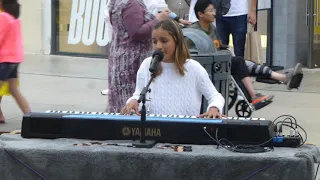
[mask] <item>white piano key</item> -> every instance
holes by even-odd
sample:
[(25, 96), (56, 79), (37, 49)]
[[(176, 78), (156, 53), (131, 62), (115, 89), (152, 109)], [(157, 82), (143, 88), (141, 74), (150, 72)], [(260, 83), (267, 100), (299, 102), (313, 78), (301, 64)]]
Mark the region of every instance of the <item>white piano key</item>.
[(184, 118), (186, 116), (182, 115), (178, 115), (178, 118)]
[(251, 118), (251, 120), (258, 120), (258, 118)]
[(62, 111), (62, 113), (67, 113), (67, 111)]
[(156, 115), (154, 114), (150, 114), (150, 117), (154, 117)]
[(115, 113), (115, 115), (120, 115), (120, 113)]
[(267, 119), (265, 118), (259, 118), (259, 120), (263, 121)]
[(79, 114), (80, 112), (79, 111), (75, 111), (74, 114)]
[(245, 120), (245, 118), (241, 117), (239, 117), (238, 120)]
[(198, 117), (194, 116), (189, 117), (195, 119)]

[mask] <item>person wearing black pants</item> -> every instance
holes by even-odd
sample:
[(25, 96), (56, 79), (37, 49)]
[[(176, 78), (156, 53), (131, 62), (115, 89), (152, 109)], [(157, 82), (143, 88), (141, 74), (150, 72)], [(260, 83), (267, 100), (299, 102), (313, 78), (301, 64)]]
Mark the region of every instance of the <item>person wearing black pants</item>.
[(255, 25), (257, 20), (256, 10), (257, 4), (257, 0), (251, 0), (251, 5), (252, 6), (248, 7), (249, 0), (231, 0), (231, 6), (228, 13), (223, 16), (216, 16), (216, 27), (222, 41), (222, 44), (229, 45), (229, 36), (231, 33), (233, 40), (234, 51), (236, 56), (244, 57), (245, 44), (246, 40), (247, 26), (248, 23)]
[(257, 77), (271, 77), (272, 72), (270, 68), (266, 67), (266, 70), (263, 70), (264, 66), (260, 65), (259, 64), (257, 68), (262, 69), (262, 72), (261, 70), (249, 72), (249, 70), (243, 58), (239, 56), (235, 56), (231, 58), (231, 75), (236, 79), (240, 80), (242, 84), (243, 84), (250, 96), (250, 100), (249, 101), (255, 106), (258, 104), (262, 104), (262, 106), (263, 106), (267, 105), (267, 101), (268, 101), (272, 100), (274, 96), (272, 95), (266, 96), (268, 95), (263, 95), (260, 93), (256, 93), (256, 92), (252, 84), (252, 81), (250, 75)]

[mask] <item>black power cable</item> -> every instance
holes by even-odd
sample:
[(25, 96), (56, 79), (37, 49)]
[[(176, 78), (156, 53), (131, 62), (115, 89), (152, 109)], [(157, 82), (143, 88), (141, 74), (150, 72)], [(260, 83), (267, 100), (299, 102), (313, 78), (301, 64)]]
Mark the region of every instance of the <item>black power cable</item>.
[[(267, 152), (273, 150), (273, 147), (264, 147), (265, 144), (269, 143), (275, 139), (273, 138), (279, 137), (283, 137), (282, 134), (282, 129), (283, 127), (287, 127), (292, 128), (289, 130), (294, 130), (294, 135), (292, 136), (299, 137), (301, 141), (302, 142), (298, 145), (293, 147), (299, 147), (305, 144), (307, 140), (307, 134), (306, 130), (299, 125), (294, 117), (290, 115), (282, 115), (278, 117), (273, 121), (274, 129), (276, 135), (272, 137), (268, 140), (267, 141), (257, 145), (249, 145), (245, 144), (235, 145), (231, 142), (228, 140), (224, 138), (219, 139), (218, 136), (218, 129), (216, 129), (215, 133), (215, 137), (212, 137), (208, 131), (207, 132), (206, 127), (203, 127), (204, 132), (217, 144), (217, 149), (220, 146), (228, 150), (233, 152), (246, 153), (258, 153)], [(304, 131), (304, 138), (299, 131), (300, 130)], [(280, 119), (283, 118), (283, 120)]]

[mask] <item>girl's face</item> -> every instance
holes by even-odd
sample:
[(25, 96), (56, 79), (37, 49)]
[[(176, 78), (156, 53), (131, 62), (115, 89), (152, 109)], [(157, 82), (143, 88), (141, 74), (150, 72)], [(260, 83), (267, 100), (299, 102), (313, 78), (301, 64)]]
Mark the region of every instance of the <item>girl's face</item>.
[(161, 28), (156, 29), (152, 31), (153, 49), (156, 50), (160, 50), (164, 55), (162, 62), (174, 62), (175, 56), (176, 45), (175, 41), (171, 35), (165, 30), (160, 27)]

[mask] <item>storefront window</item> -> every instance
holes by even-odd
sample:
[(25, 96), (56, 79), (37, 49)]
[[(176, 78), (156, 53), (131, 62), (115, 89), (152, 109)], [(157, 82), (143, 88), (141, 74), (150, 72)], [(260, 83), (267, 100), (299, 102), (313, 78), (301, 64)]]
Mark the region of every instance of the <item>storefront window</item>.
[(105, 30), (104, 13), (106, 6), (108, 0), (58, 0), (56, 4), (56, 39), (55, 43), (56, 47), (56, 52), (63, 53), (76, 53), (96, 55), (107, 55), (107, 46), (109, 39), (107, 35)]
[[(54, 32), (55, 41), (53, 42), (55, 47), (54, 51), (60, 53), (69, 53), (82, 54), (106, 56), (108, 55), (108, 46), (109, 38), (105, 30), (104, 13), (107, 4), (107, 0), (55, 0), (55, 28)], [(267, 19), (268, 9), (270, 9), (270, 0), (263, 1), (259, 1), (258, 24), (258, 30), (261, 34), (262, 46), (265, 58), (266, 53), (268, 28), (267, 25)], [(189, 8), (190, 0), (166, 0), (171, 10), (175, 12), (181, 17), (185, 19), (188, 19)], [(230, 38), (230, 45), (232, 48), (232, 38)]]

